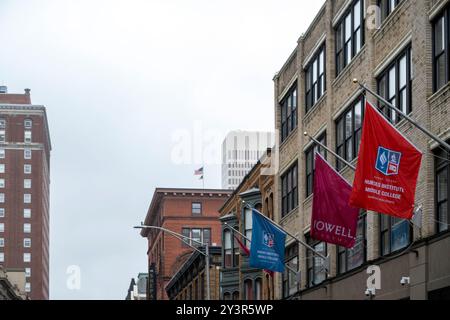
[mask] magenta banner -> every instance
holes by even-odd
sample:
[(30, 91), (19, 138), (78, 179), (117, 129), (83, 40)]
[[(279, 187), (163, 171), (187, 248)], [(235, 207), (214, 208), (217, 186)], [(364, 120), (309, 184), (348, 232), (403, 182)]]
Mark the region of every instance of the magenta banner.
[(311, 238), (348, 248), (352, 248), (355, 244), (359, 209), (350, 207), (349, 201), (352, 190), (352, 186), (337, 172), (328, 163), (320, 154), (316, 153), (315, 158), (315, 167), (314, 190), (312, 215), (311, 224)]

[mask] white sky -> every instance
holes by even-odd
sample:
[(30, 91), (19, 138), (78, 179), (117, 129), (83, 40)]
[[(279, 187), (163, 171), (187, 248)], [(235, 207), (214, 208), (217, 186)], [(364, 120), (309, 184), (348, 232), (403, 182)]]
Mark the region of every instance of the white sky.
[[(146, 243), (132, 227), (144, 219), (155, 187), (201, 187), (201, 183), (193, 174), (193, 170), (201, 166), (202, 160), (194, 154), (203, 148), (219, 147), (228, 130), (273, 130), (273, 77), (293, 50), (300, 35), (305, 31), (324, 1), (264, 0), (125, 0), (0, 0), (0, 83), (8, 86), (10, 93), (22, 93), (25, 87), (32, 88), (32, 102), (47, 106), (53, 149), (51, 163), (51, 238), (50, 294), (52, 299), (124, 299), (131, 278), (146, 270)], [(179, 165), (172, 160), (174, 145), (180, 141), (193, 152), (189, 164)], [(66, 268), (72, 265), (79, 266), (81, 271), (81, 290), (68, 290)], [(207, 165), (205, 187), (220, 188), (220, 165)], [(189, 139), (173, 140), (181, 132), (193, 137), (189, 148)]]

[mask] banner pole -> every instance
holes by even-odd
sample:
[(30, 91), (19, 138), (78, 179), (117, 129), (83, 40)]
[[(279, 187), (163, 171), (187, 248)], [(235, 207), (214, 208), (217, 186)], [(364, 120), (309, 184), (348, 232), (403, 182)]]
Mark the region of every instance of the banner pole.
[(316, 139), (311, 136), (306, 132), (304, 132), (304, 135), (308, 137), (316, 144), (320, 146), (332, 154), (346, 165), (352, 169), (354, 171), (356, 171), (356, 167), (333, 151), (329, 148), (320, 142)]
[[(251, 240), (243, 234), (229, 225), (228, 223), (224, 222), (224, 225), (228, 226), (234, 234), (235, 233), (236, 233), (241, 236), (246, 240), (251, 243)], [(292, 268), (286, 264), (285, 263), (285, 267), (290, 271), (296, 274), (296, 275), (300, 273), (300, 271), (297, 271)]]
[(420, 125), (419, 123), (414, 120), (401, 110), (399, 109), (382, 97), (360, 82), (358, 79), (353, 79), (353, 82), (358, 85), (366, 91), (373, 95), (376, 99), (380, 101), (385, 105), (399, 114), (412, 124), (429, 137), (445, 148), (449, 153), (450, 151), (450, 145), (436, 135)]
[(327, 257), (322, 254), (306, 243), (291, 233), (287, 231), (278, 224), (272, 220), (267, 217), (263, 214), (254, 208), (252, 207), (243, 200), (242, 201), (246, 207), (252, 210), (265, 219), (274, 225), (280, 230), (288, 235), (302, 245), (313, 252), (313, 253), (321, 258), (325, 261), (327, 272), (329, 269), (329, 257)]

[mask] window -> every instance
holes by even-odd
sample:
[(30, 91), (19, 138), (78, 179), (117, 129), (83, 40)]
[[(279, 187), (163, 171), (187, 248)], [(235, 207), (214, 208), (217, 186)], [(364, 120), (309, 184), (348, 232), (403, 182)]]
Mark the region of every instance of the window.
[(0, 262), (2, 262), (2, 264), (5, 260), (5, 258), (4, 253), (0, 252)]
[(24, 203), (26, 204), (30, 204), (31, 202), (31, 194), (24, 194)]
[(209, 228), (202, 229), (198, 228), (192, 228), (194, 229), (187, 228), (183, 228), (182, 230), (183, 240), (187, 242), (188, 244), (182, 243), (183, 248), (184, 247), (189, 247), (189, 245), (195, 246), (199, 246), (203, 245), (200, 243), (206, 243), (210, 244), (211, 240), (211, 229)]
[(0, 203), (5, 203), (5, 194), (4, 193), (0, 193)]
[[(326, 278), (327, 274), (326, 275), (325, 263), (323, 259), (315, 254), (311, 250), (307, 250), (307, 281), (308, 287), (312, 287), (317, 285), (323, 282)], [(326, 245), (324, 242), (320, 242), (313, 240), (308, 236), (307, 239), (308, 244), (317, 252), (321, 253), (322, 255), (327, 256), (326, 249)]]
[(24, 167), (24, 174), (31, 174), (32, 172), (32, 165), (29, 164), (25, 164)]
[(206, 245), (211, 245), (211, 229), (203, 229), (203, 243), (208, 244)]
[(450, 11), (450, 7), (447, 7), (433, 22), (433, 83), (434, 91), (436, 92), (449, 82), (449, 76), (450, 54), (449, 45), (450, 31), (449, 27)]
[(379, 9), (380, 7), (380, 12), (381, 16), (380, 17), (382, 22), (390, 15), (402, 0), (377, 0)]
[(398, 218), (386, 215), (380, 214), (380, 234), (381, 254), (384, 256), (400, 250), (406, 248), (410, 244), (411, 234), (411, 228), (408, 220), (405, 220)]
[(5, 242), (4, 238), (0, 238), (0, 248), (3, 248), (5, 246)]
[(6, 127), (6, 120), (4, 119), (0, 119), (0, 129), (5, 129)]
[(0, 208), (0, 218), (4, 218), (5, 216), (5, 208)]
[(27, 278), (31, 277), (31, 268), (25, 268), (25, 275)]
[[(286, 268), (282, 275), (283, 293), (283, 298), (287, 298), (296, 293), (299, 289), (299, 285), (297, 275), (297, 274)], [(285, 261), (286, 265), (287, 265), (293, 269), (298, 271), (299, 264), (298, 263), (298, 245), (294, 244), (286, 248), (285, 255)]]
[(32, 153), (31, 149), (28, 149), (28, 148), (24, 150), (24, 158), (27, 159), (31, 159), (32, 157)]
[(297, 84), (295, 83), (281, 103), (281, 142), (285, 141), (292, 131), (296, 129), (298, 123), (297, 116), (297, 103), (298, 105), (297, 96)]
[(28, 283), (28, 281), (25, 285), (25, 292), (30, 293), (31, 291), (31, 283)]
[(252, 280), (245, 280), (244, 283), (244, 300), (250, 301), (253, 300), (253, 285)]
[(448, 205), (450, 197), (449, 179), (450, 177), (450, 158), (447, 152), (441, 149), (436, 155), (440, 158), (436, 158), (435, 169), (435, 176), (436, 208), (437, 232), (442, 232), (450, 230), (450, 216), (449, 205)]
[(349, 249), (342, 247), (338, 247), (338, 273), (342, 274), (348, 271), (350, 271), (362, 265), (366, 260), (366, 216), (365, 211), (359, 218), (357, 228), (356, 241), (354, 247)]
[(297, 187), (298, 183), (297, 179), (298, 175), (298, 165), (297, 163), (289, 169), (281, 178), (282, 192), (282, 216), (285, 216), (298, 206), (298, 189)]
[(4, 148), (0, 148), (0, 159), (5, 159), (5, 152), (6, 152)]
[(5, 164), (0, 164), (0, 173), (5, 173)]
[(31, 262), (31, 254), (29, 253), (24, 253), (23, 256), (23, 260), (26, 264), (27, 263)]
[(5, 179), (0, 179), (0, 188), (5, 188)]
[(32, 132), (28, 130), (24, 132), (24, 142), (27, 143), (31, 143), (32, 141)]
[(247, 247), (251, 246), (250, 245), (249, 241), (247, 240), (248, 238), (251, 242), (252, 236), (252, 221), (253, 214), (251, 209), (246, 207), (244, 210), (244, 234), (246, 238), (244, 242)]
[(182, 244), (183, 247), (189, 247), (187, 243), (191, 244), (190, 243), (190, 229), (186, 228), (183, 228), (182, 230), (183, 240), (184, 242)]
[(24, 188), (27, 189), (31, 189), (32, 184), (32, 180), (30, 179), (24, 179)]
[[(336, 122), (336, 139), (337, 143), (336, 148), (336, 153), (347, 161), (351, 161), (357, 157), (359, 150), (362, 132), (364, 96), (361, 96), (350, 106)], [(344, 162), (337, 160), (337, 169), (340, 170), (344, 167)]]
[(257, 278), (255, 281), (255, 300), (262, 300), (262, 280), (261, 278)]
[(4, 223), (0, 223), (0, 233), (3, 233), (5, 229), (4, 227)]
[(24, 218), (28, 218), (27, 219), (31, 218), (31, 209), (27, 208), (26, 207), (23, 211), (23, 214)]
[(24, 241), (24, 248), (30, 248), (31, 246), (31, 239), (29, 238), (25, 238)]
[[(305, 165), (306, 171), (305, 181), (306, 191), (306, 198), (308, 198), (313, 192), (314, 177), (315, 167), (315, 153), (317, 152), (321, 154), (326, 158), (326, 150), (318, 145), (315, 144), (306, 151), (305, 155), (306, 167)], [(326, 133), (323, 133), (317, 140), (324, 145), (326, 145)]]
[(306, 114), (310, 110), (323, 95), (326, 89), (325, 76), (325, 45), (323, 45), (316, 54), (313, 59), (306, 68), (305, 74), (306, 96), (305, 95)]
[(192, 229), (191, 232), (192, 243), (191, 244), (195, 246), (200, 246), (200, 244), (202, 241), (202, 230), (200, 229)]
[(0, 130), (0, 143), (5, 143), (6, 141), (6, 134), (4, 129), (2, 130)]
[(26, 222), (23, 226), (23, 229), (24, 233), (31, 233), (31, 224), (27, 223)]
[[(404, 52), (400, 54), (390, 66), (384, 70), (382, 74), (378, 78), (378, 93), (389, 102), (408, 115), (412, 111), (411, 94), (411, 84), (412, 80), (411, 63), (411, 49), (409, 46)], [(380, 103), (380, 108), (389, 120), (395, 124), (396, 123), (401, 120), (395, 111), (381, 104)]]
[(224, 232), (224, 259), (223, 263), (225, 268), (229, 268), (233, 267), (233, 254), (232, 249), (233, 251), (232, 244), (232, 234), (231, 230), (227, 229)]
[(202, 205), (201, 203), (193, 202), (192, 205), (192, 215), (195, 216), (200, 216), (202, 213)]
[(24, 125), (25, 129), (31, 129), (32, 127), (32, 120), (28, 119), (27, 118), (24, 122)]
[(364, 44), (364, 15), (363, 0), (354, 0), (347, 12), (338, 24), (335, 30), (336, 42), (336, 76), (338, 76), (346, 66), (350, 63), (353, 58), (361, 49)]

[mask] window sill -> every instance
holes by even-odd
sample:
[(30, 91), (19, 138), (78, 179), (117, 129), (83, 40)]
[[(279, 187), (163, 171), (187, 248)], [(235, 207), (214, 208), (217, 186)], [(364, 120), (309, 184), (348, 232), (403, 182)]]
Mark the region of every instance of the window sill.
[(322, 104), (323, 106), (323, 103), (325, 100), (327, 96), (327, 92), (326, 90), (323, 94), (317, 101), (305, 114), (303, 118), (303, 124), (304, 124), (309, 122), (309, 118), (314, 114), (315, 110), (319, 109)]
[(366, 48), (367, 48), (367, 44), (364, 44), (361, 49), (353, 58), (341, 71), (335, 78), (332, 83), (333, 88), (337, 86), (338, 83), (350, 73), (351, 69), (351, 68), (362, 55), (365, 54)]
[(433, 103), (447, 93), (449, 93), (450, 91), (450, 82), (449, 82), (441, 88), (430, 96), (428, 99), (428, 101), (431, 105)]
[(290, 141), (294, 139), (293, 137), (295, 137), (298, 133), (298, 125), (287, 137), (282, 143), (281, 141), (280, 147), (280, 151), (281, 153), (283, 148), (284, 149), (286, 145), (288, 145)]
[(382, 36), (384, 32), (383, 31), (389, 27), (391, 27), (391, 23), (395, 18), (396, 17), (400, 15), (401, 9), (405, 4), (409, 0), (404, 0), (394, 8), (394, 10), (386, 17), (384, 21), (382, 21), (379, 27), (374, 31), (373, 36), (374, 40), (379, 40), (375, 38), (378, 38)]
[(296, 213), (297, 213), (299, 209), (299, 206), (296, 207), (281, 218), (280, 223), (281, 224), (282, 224), (288, 220), (288, 218), (293, 216), (295, 212)]

